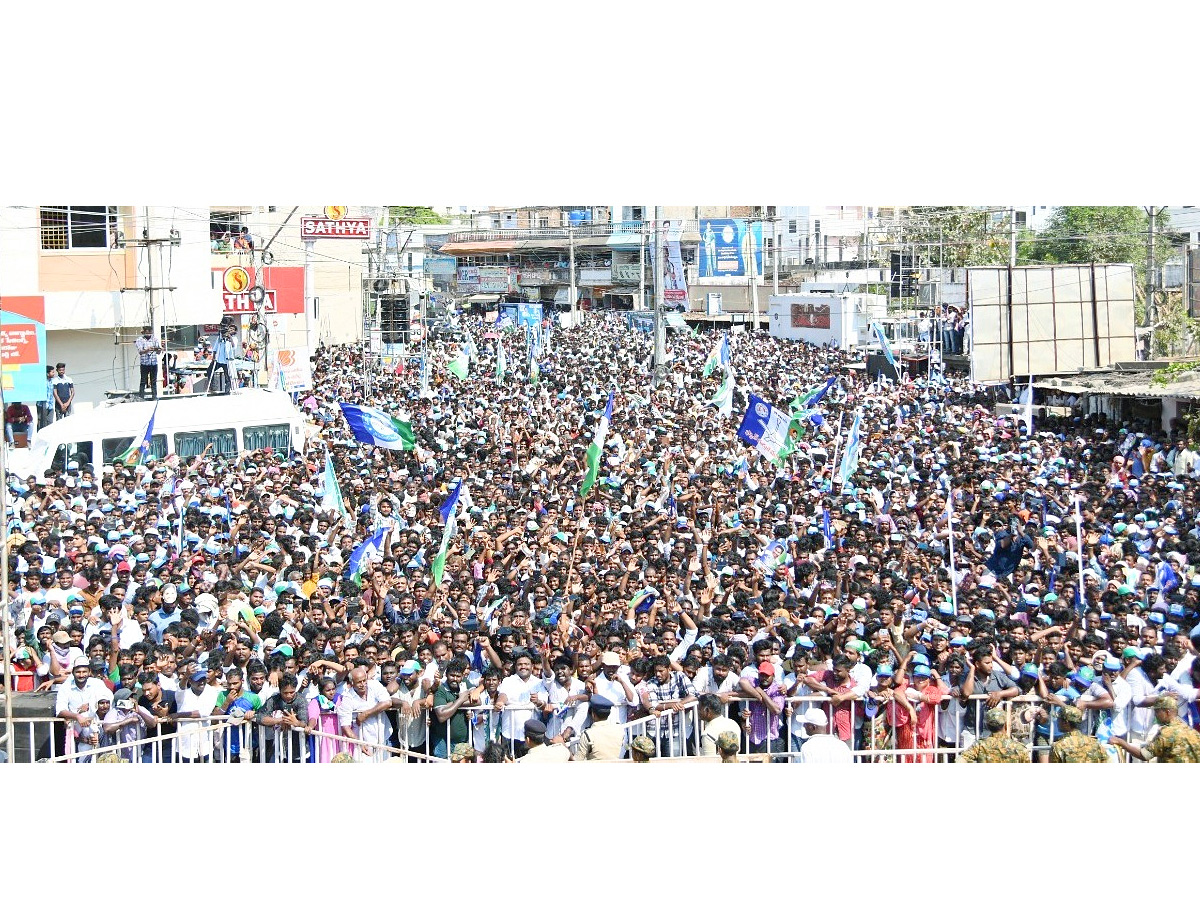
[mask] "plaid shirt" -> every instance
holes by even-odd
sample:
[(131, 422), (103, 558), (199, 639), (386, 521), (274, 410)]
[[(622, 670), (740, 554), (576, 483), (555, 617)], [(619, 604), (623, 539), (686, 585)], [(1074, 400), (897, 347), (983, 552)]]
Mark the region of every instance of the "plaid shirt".
[[(665, 683), (660, 683), (655, 676), (639, 685), (642, 702), (649, 712), (650, 707), (664, 702), (696, 697), (696, 690), (687, 678), (679, 672), (673, 671)], [(663, 733), (673, 732), (673, 742), (681, 756), (685, 738), (683, 726), (684, 718), (681, 713), (675, 712), (667, 715), (664, 720)], [(645, 726), (646, 735), (657, 737), (659, 733), (659, 720), (652, 712), (652, 716)]]

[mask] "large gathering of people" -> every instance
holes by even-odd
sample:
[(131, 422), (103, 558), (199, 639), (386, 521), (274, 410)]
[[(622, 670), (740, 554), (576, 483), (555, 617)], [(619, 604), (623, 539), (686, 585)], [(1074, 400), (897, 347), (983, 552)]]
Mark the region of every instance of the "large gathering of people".
[[(995, 414), (991, 394), (942, 368), (870, 379), (859, 352), (724, 330), (670, 332), (665, 373), (656, 377), (651, 339), (616, 314), (584, 313), (577, 327), (512, 327), (461, 314), (460, 337), (382, 364), (360, 345), (321, 347), (313, 356), (313, 389), (296, 397), (312, 431), (304, 454), (270, 451), (55, 470), (25, 481), (8, 476), (10, 684), (53, 695), (62, 738), (54, 753), (76, 761), (187, 762), (542, 762), (695, 760), (897, 764), (1200, 761), (1200, 459), (1184, 428), (1090, 416), (1025, 420)], [(769, 458), (737, 433), (751, 396), (795, 416), (785, 458)], [(339, 404), (371, 407), (410, 425), (416, 446), (408, 452), (358, 441)], [(598, 477), (585, 491), (589, 446), (599, 432)], [(728, 361), (706, 366), (721, 339), (728, 339)], [(441, 571), (434, 564), (452, 527)], [(449, 367), (466, 356), (466, 378)]]

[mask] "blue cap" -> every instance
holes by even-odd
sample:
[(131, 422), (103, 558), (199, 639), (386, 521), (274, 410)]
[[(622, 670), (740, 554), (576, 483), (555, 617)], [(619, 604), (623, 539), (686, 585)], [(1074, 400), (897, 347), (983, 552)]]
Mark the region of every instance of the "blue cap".
[(970, 644), (970, 639), (960, 636), (955, 638), (950, 641), (950, 646), (966, 646)]
[(1107, 671), (1114, 672), (1118, 672), (1122, 670), (1122, 664), (1116, 657), (1110, 657), (1105, 660), (1103, 667)]
[(1185, 615), (1185, 610), (1182, 604), (1176, 603), (1169, 604), (1168, 613), (1169, 615), (1181, 617)]
[(925, 665), (916, 665), (913, 670), (913, 677), (919, 677), (923, 676), (927, 677), (931, 677), (931, 670), (929, 666)]
[(808, 649), (812, 649), (816, 647), (815, 643), (809, 638), (805, 636), (801, 636), (796, 640), (796, 645)]
[(1165, 617), (1159, 612), (1152, 612), (1148, 617), (1150, 622), (1161, 625), (1165, 622)]
[(928, 618), (928, 613), (923, 609), (917, 608), (912, 611), (911, 617), (914, 622), (925, 622)]
[(1092, 678), (1085, 673), (1081, 672), (1074, 672), (1070, 677), (1072, 682), (1079, 684), (1085, 687), (1089, 686), (1092, 682)]
[(1073, 702), (1081, 696), (1080, 692), (1069, 686), (1068, 686), (1058, 693), (1062, 698), (1070, 702)]
[(889, 677), (894, 675), (894, 670), (891, 665), (883, 664), (877, 668), (875, 675), (883, 677)]
[(989, 609), (981, 609), (980, 614), (987, 618), (991, 620), (995, 620), (995, 612)]
[(207, 680), (208, 674), (206, 669), (198, 669), (190, 676), (190, 681), (194, 682)]
[(925, 654), (913, 654), (912, 661), (918, 667), (922, 665), (929, 666), (930, 660)]
[(1040, 672), (1036, 664), (1030, 663), (1026, 663), (1021, 667), (1020, 674), (1022, 676), (1031, 676), (1036, 678)]
[(952, 615), (954, 612), (953, 604), (944, 602), (938, 605), (938, 612), (943, 615)]
[(1173, 623), (1164, 624), (1163, 631), (1164, 635), (1171, 636), (1177, 635), (1179, 631), (1178, 626)]
[(1036, 608), (1040, 606), (1042, 602), (1041, 598), (1034, 596), (1029, 596), (1024, 600), (1027, 606)]

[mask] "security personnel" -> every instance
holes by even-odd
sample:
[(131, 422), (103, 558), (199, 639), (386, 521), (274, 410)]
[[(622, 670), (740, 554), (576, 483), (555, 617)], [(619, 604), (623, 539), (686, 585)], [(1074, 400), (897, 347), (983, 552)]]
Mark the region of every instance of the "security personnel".
[(1055, 742), (1050, 751), (1050, 763), (1109, 763), (1108, 754), (1096, 738), (1083, 734), (1078, 730), (1083, 718), (1083, 712), (1075, 706), (1066, 706), (1059, 709), (1057, 723), (1063, 736)]
[(989, 737), (979, 740), (959, 755), (959, 761), (966, 763), (1027, 763), (1031, 762), (1029, 749), (1003, 732), (1008, 718), (1006, 712), (1002, 707), (995, 707), (987, 711), (984, 718), (985, 724), (992, 733)]
[(526, 753), (518, 762), (535, 764), (568, 762), (570, 758), (569, 751), (565, 744), (560, 743), (546, 744), (546, 726), (540, 719), (532, 718), (524, 723), (524, 735), (528, 749)]
[(612, 761), (620, 758), (622, 748), (623, 728), (611, 716), (613, 705), (611, 701), (599, 694), (592, 694), (589, 700), (589, 711), (594, 723), (582, 732), (571, 761)]
[(1200, 763), (1200, 734), (1177, 718), (1178, 700), (1175, 696), (1167, 694), (1158, 697), (1153, 705), (1155, 720), (1160, 726), (1159, 733), (1143, 747), (1139, 747), (1115, 735), (1111, 741), (1133, 755), (1147, 761), (1153, 758), (1164, 763)]

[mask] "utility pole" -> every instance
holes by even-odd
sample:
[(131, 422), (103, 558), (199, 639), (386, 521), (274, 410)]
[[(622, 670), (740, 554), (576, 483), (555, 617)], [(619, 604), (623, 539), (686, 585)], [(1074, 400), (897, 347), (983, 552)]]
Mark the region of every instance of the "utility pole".
[(748, 249), (747, 259), (750, 272), (750, 286), (752, 310), (752, 328), (755, 333), (759, 331), (760, 322), (757, 284), (759, 276), (755, 241), (753, 232), (747, 229)]
[(646, 299), (645, 292), (646, 288), (645, 281), (646, 249), (646, 223), (641, 221), (639, 231), (640, 235), (639, 246), (639, 290), (638, 301), (634, 308), (643, 311), (646, 307)]
[(115, 243), (116, 249), (123, 249), (130, 244), (146, 251), (147, 273), (145, 286), (138, 288), (121, 288), (121, 293), (128, 291), (142, 291), (146, 293), (153, 337), (165, 349), (162, 330), (163, 326), (155, 294), (164, 290), (173, 292), (176, 288), (172, 286), (155, 287), (154, 280), (151, 249), (166, 244), (176, 248), (181, 245), (180, 233), (172, 228), (167, 238), (150, 238), (149, 233), (149, 218), (148, 207), (143, 207), (143, 226), (140, 239), (128, 242), (119, 231)]
[(1015, 268), (1017, 263), (1017, 243), (1016, 220), (1015, 207), (1009, 207), (1009, 213), (1010, 225), (1009, 268)]
[(653, 384), (656, 388), (662, 384), (666, 376), (665, 353), (665, 334), (662, 303), (663, 303), (662, 258), (665, 243), (662, 239), (661, 220), (661, 206), (655, 206), (653, 223), (654, 235), (653, 265), (654, 269), (654, 325)]
[(779, 291), (779, 269), (778, 264), (780, 248), (780, 241), (778, 231), (778, 224), (780, 220), (777, 216), (772, 222), (772, 253), (773, 275), (773, 295), (778, 295)]
[(569, 258), (569, 301), (572, 327), (576, 326), (577, 298), (576, 277), (573, 232), (573, 225), (568, 216)]
[[(1148, 217), (1146, 281), (1143, 327), (1149, 327), (1153, 324), (1156, 312), (1155, 303), (1155, 290), (1156, 286), (1155, 271), (1155, 242), (1156, 220), (1157, 214), (1161, 209), (1154, 206), (1145, 207)], [(1148, 348), (1153, 345), (1152, 338), (1148, 343)]]

